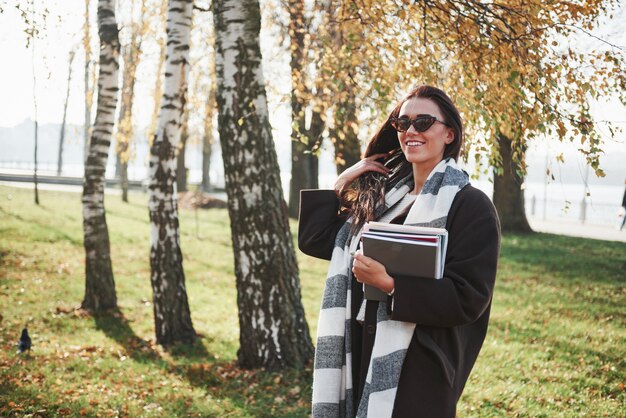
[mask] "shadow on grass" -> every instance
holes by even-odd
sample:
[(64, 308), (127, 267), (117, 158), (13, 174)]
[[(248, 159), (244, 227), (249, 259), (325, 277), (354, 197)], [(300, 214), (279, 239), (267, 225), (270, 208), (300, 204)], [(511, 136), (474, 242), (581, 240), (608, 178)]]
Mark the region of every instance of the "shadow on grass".
[(288, 369), (280, 371), (270, 371), (262, 369), (247, 370), (239, 367), (236, 361), (227, 362), (223, 361), (210, 361), (208, 362), (191, 364), (178, 369), (179, 373), (187, 379), (190, 384), (206, 392), (219, 399), (228, 399), (235, 405), (245, 410), (253, 416), (266, 417), (278, 416), (291, 417), (309, 416), (312, 385), (312, 370), (311, 365), (300, 369)]
[[(22, 380), (16, 379), (8, 379), (0, 382), (0, 416), (5, 417), (14, 417), (33, 416), (37, 417), (56, 416), (60, 416), (63, 411), (59, 411), (59, 406), (46, 401), (46, 398), (42, 397), (38, 387), (33, 388), (23, 384)], [(37, 403), (25, 401), (29, 399), (37, 399)]]
[(274, 416), (278, 398), (286, 409), (280, 416), (302, 416), (308, 414), (311, 393), (312, 371), (310, 365), (301, 369), (291, 369), (278, 372), (267, 371), (262, 369), (248, 370), (240, 368), (236, 361), (219, 360), (209, 353), (201, 340), (205, 337), (199, 336), (193, 344), (175, 344), (167, 347), (167, 352), (171, 355), (170, 359), (164, 357), (154, 348), (151, 342), (143, 340), (136, 335), (129, 323), (119, 310), (93, 316), (97, 328), (124, 347), (129, 357), (142, 364), (152, 363), (171, 374), (186, 380), (193, 386), (218, 399), (227, 399), (235, 406), (243, 409), (255, 416)]
[[(105, 313), (93, 315), (96, 327), (103, 332), (109, 337), (125, 348), (131, 358), (142, 363), (153, 362), (161, 362), (170, 364), (170, 366), (176, 366), (175, 364), (171, 364), (165, 360), (153, 346), (153, 342), (144, 340), (138, 337), (123, 314), (119, 309)], [(201, 340), (201, 336), (198, 336), (193, 344), (176, 343), (168, 346), (164, 349), (175, 359), (183, 359), (190, 362), (194, 362), (205, 361), (211, 357)]]
[(556, 276), (560, 276), (569, 282), (575, 281), (600, 283), (609, 284), (624, 283), (624, 277), (623, 273), (626, 269), (626, 254), (623, 243), (582, 238), (575, 238), (559, 235), (539, 233), (531, 234), (504, 234), (501, 251), (501, 260), (523, 266), (526, 271), (536, 273), (550, 273)]
[(151, 347), (150, 342), (144, 340), (137, 336), (130, 326), (128, 321), (120, 310), (115, 310), (105, 313), (94, 314), (93, 317), (95, 322), (96, 328), (104, 332), (107, 336), (115, 341), (125, 348), (127, 353), (132, 359), (141, 363), (158, 362), (164, 362), (160, 354)]

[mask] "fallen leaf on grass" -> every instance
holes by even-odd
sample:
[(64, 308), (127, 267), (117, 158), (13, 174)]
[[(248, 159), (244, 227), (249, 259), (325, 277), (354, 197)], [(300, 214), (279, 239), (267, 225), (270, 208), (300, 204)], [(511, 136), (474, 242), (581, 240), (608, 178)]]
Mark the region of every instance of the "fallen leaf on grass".
[(75, 316), (79, 318), (86, 318), (91, 316), (91, 315), (87, 310), (81, 309), (77, 309), (73, 311)]
[(56, 312), (56, 314), (67, 314), (72, 312), (76, 310), (73, 308), (61, 306), (57, 306), (55, 310)]

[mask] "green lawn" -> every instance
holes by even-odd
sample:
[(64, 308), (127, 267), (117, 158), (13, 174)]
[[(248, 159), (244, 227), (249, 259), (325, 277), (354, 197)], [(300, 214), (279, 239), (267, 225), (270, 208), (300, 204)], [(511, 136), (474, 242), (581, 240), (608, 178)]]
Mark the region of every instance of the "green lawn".
[[(42, 206), (34, 206), (31, 190), (0, 186), (0, 416), (30, 414), (36, 416), (74, 415), (123, 416), (308, 416), (311, 388), (311, 368), (281, 373), (241, 370), (235, 365), (238, 333), (234, 271), (227, 210), (181, 211), (182, 245), (193, 324), (201, 338), (195, 347), (178, 346), (166, 352), (154, 343), (149, 266), (148, 214), (145, 194), (130, 194), (131, 202), (124, 205), (116, 195), (105, 197), (120, 315), (93, 318), (76, 309), (83, 298), (84, 266), (80, 194), (40, 191)], [(626, 372), (626, 244), (537, 234), (504, 237), (490, 329), (482, 352), (459, 405), (459, 416), (624, 416)], [(303, 301), (313, 336), (327, 263), (299, 254)], [(16, 356), (15, 344), (24, 325), (28, 324), (34, 345), (30, 355)]]

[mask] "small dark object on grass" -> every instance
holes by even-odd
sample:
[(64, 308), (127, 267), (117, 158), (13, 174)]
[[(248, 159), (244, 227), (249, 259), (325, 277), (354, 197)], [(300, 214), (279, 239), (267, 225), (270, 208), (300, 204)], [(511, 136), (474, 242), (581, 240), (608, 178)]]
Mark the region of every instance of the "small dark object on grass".
[(30, 351), (32, 343), (27, 328), (22, 329), (22, 333), (17, 345), (18, 347), (18, 353), (23, 353), (23, 352), (28, 350)]

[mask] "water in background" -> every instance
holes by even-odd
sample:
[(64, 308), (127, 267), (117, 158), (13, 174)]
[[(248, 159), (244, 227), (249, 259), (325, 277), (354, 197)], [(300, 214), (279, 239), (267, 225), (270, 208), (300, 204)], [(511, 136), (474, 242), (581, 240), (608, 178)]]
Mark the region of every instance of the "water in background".
[[(621, 152), (608, 152), (602, 166), (607, 167), (607, 178), (593, 180), (586, 191), (582, 181), (582, 167), (575, 168), (573, 172), (562, 169), (564, 176), (545, 185), (542, 181), (545, 172), (543, 156), (535, 157), (535, 161), (530, 161), (525, 192), (525, 205), (528, 216), (537, 219), (555, 219), (579, 221), (583, 212), (587, 222), (591, 224), (615, 225), (624, 190), (623, 180), (626, 174), (622, 161), (625, 154)], [(32, 173), (32, 122), (26, 122), (11, 128), (0, 127), (0, 171)], [(39, 174), (55, 175), (56, 170), (56, 160), (58, 149), (58, 125), (43, 125), (40, 129)], [(63, 176), (83, 177), (83, 163), (82, 129), (74, 127), (68, 131), (68, 140), (64, 148)], [(149, 150), (146, 139), (138, 134), (132, 146), (133, 156), (128, 168), (129, 180), (146, 180), (148, 173), (147, 167)], [(186, 154), (186, 164), (189, 169), (188, 180), (191, 185), (201, 182), (202, 153), (200, 144), (189, 143)], [(321, 188), (331, 188), (336, 178), (331, 146), (327, 144), (320, 156), (320, 171), (319, 184)], [(282, 186), (286, 199), (289, 189), (290, 171), (290, 143), (288, 137), (286, 141), (276, 141), (277, 155), (281, 169)], [(219, 142), (215, 142), (212, 157), (210, 175), (211, 183), (218, 188), (224, 188), (224, 175)], [(491, 197), (493, 188), (489, 180), (481, 180), (471, 182)], [(113, 178), (115, 170), (115, 156), (111, 150), (106, 173), (107, 178)], [(534, 156), (529, 152), (529, 160)]]

